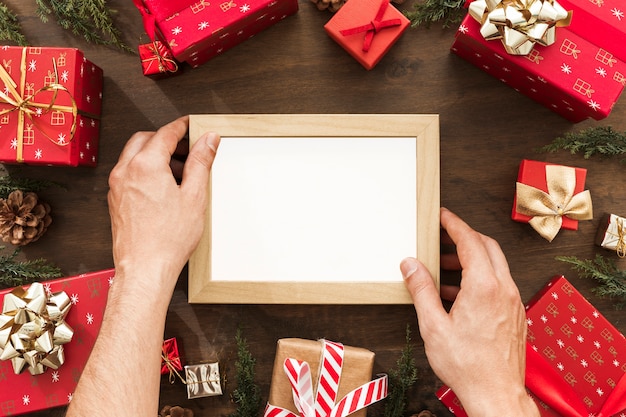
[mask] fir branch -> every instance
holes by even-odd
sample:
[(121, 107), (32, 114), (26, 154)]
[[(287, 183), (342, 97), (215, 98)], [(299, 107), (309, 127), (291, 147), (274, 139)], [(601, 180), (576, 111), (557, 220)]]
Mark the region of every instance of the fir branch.
[(411, 21), (411, 26), (414, 27), (424, 24), (428, 27), (434, 22), (442, 21), (442, 26), (445, 28), (460, 22), (464, 13), (463, 5), (466, 0), (424, 0), (426, 1), (414, 4), (414, 11), (404, 11), (405, 16)]
[[(592, 127), (575, 133), (567, 133), (562, 137), (558, 137), (551, 143), (539, 149), (538, 152), (555, 152), (559, 150), (569, 150), (572, 155), (582, 151), (586, 160), (595, 155), (601, 155), (605, 157), (611, 157), (626, 154), (626, 132), (622, 133), (616, 131), (609, 127)], [(622, 163), (626, 163), (626, 158), (621, 160)]]
[(46, 188), (54, 186), (60, 187), (60, 184), (49, 180), (37, 180), (33, 179), (12, 177), (8, 175), (0, 176), (0, 199), (7, 199), (10, 193), (16, 190), (21, 190), (25, 192), (38, 192)]
[(405, 414), (407, 399), (407, 392), (410, 388), (417, 380), (417, 370), (413, 356), (413, 352), (410, 335), (410, 328), (407, 324), (406, 331), (406, 343), (400, 357), (397, 361), (396, 367), (389, 371), (389, 394), (386, 401), (384, 412), (384, 417), (401, 417)]
[(556, 257), (557, 260), (571, 264), (573, 269), (577, 271), (583, 278), (590, 278), (598, 282), (599, 286), (591, 290), (596, 294), (600, 296), (607, 296), (612, 299), (617, 299), (619, 300), (615, 307), (622, 308), (626, 303), (626, 270), (620, 270), (612, 259), (606, 258), (597, 253), (595, 259), (585, 260), (581, 260), (574, 256), (560, 256)]
[(87, 41), (97, 44), (115, 46), (127, 52), (135, 53), (132, 49), (122, 41), (120, 30), (115, 27), (112, 17), (113, 10), (107, 8), (105, 0), (35, 0), (37, 7), (37, 14), (44, 23), (48, 21), (50, 15), (54, 15), (59, 25), (67, 30), (71, 30), (74, 35), (81, 36)]
[(230, 414), (229, 417), (257, 417), (261, 409), (262, 403), (259, 386), (254, 382), (256, 361), (251, 354), (248, 348), (247, 340), (241, 335), (241, 329), (238, 329), (235, 338), (237, 346), (237, 361), (235, 362), (237, 386), (233, 392), (232, 397), (237, 407), (236, 411)]
[[(13, 253), (0, 256), (0, 288), (8, 288), (20, 285), (25, 285), (37, 281), (42, 281), (60, 277), (62, 276), (61, 271), (58, 267), (51, 265), (48, 261), (43, 258), (38, 258), (33, 260), (21, 261), (17, 261), (16, 258), (19, 253), (19, 249), (16, 249)], [(4, 249), (4, 246), (0, 246), (0, 249)]]
[(26, 46), (27, 42), (25, 37), (21, 31), (21, 26), (17, 18), (17, 15), (12, 12), (5, 4), (0, 2), (0, 40), (7, 41), (11, 41), (21, 46)]

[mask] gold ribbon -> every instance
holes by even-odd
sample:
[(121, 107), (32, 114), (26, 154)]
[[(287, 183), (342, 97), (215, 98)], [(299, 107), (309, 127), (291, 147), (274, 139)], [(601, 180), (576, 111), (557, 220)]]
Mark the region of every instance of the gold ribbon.
[[(16, 161), (23, 162), (24, 131), (25, 118), (27, 118), (50, 140), (54, 143), (60, 146), (64, 146), (70, 143), (75, 133), (78, 110), (75, 100), (67, 88), (57, 82), (58, 80), (56, 62), (53, 58), (54, 74), (54, 82), (39, 89), (29, 96), (25, 96), (25, 89), (27, 69), (26, 62), (26, 55), (27, 48), (23, 47), (20, 66), (20, 74), (21, 78), (19, 86), (12, 78), (3, 65), (0, 65), (0, 80), (4, 82), (6, 89), (5, 91), (0, 90), (0, 104), (4, 102), (13, 107), (0, 111), (0, 116), (14, 111), (18, 111)], [(68, 140), (64, 144), (53, 139), (42, 129), (38, 125), (33, 117), (47, 113), (51, 111), (58, 111), (71, 113), (73, 120)], [(37, 94), (47, 91), (53, 91), (53, 97), (49, 103), (40, 103), (33, 101)], [(67, 92), (73, 105), (69, 106), (55, 104), (59, 92)]]
[(556, 27), (569, 26), (571, 19), (571, 12), (566, 11), (556, 0), (474, 0), (469, 7), (469, 14), (482, 25), (480, 31), (485, 40), (500, 39), (507, 53), (514, 55), (529, 55), (536, 42), (544, 46), (548, 46), (554, 43), (556, 38)]
[(529, 223), (540, 235), (551, 242), (562, 226), (562, 217), (566, 216), (575, 220), (588, 220), (593, 218), (591, 197), (589, 189), (574, 195), (576, 183), (576, 173), (574, 168), (557, 165), (546, 165), (546, 174), (548, 193), (534, 187), (518, 182), (516, 184), (516, 212), (532, 217)]
[[(610, 217), (615, 219), (615, 231), (614, 233), (610, 224), (606, 233), (611, 236), (616, 238), (615, 247), (617, 254), (620, 258), (626, 258), (626, 226), (623, 218), (613, 215)], [(612, 248), (613, 244), (613, 240), (610, 241), (611, 245), (605, 246)]]
[(56, 370), (65, 362), (63, 345), (71, 341), (73, 334), (72, 328), (65, 322), (65, 318), (71, 307), (70, 299), (64, 291), (52, 294), (49, 298), (42, 283), (34, 283), (26, 290), (22, 287), (18, 287), (4, 296), (3, 310), (0, 316), (0, 360), (11, 360), (15, 374), (21, 373), (26, 368), (33, 376), (43, 373), (46, 366)]
[(169, 371), (169, 374), (168, 379), (170, 383), (170, 384), (174, 384), (176, 377), (184, 384), (186, 384), (185, 380), (180, 374), (174, 366), (172, 360), (168, 358), (168, 357), (164, 351), (162, 351), (161, 357), (163, 361), (163, 362)]
[(151, 67), (153, 62), (157, 62), (159, 72), (162, 73), (168, 72), (175, 73), (179, 70), (178, 65), (173, 59), (167, 58), (162, 54), (158, 47), (157, 41), (153, 41), (152, 45), (147, 47), (148, 51), (150, 51), (153, 55), (148, 58), (144, 58), (140, 61), (143, 63), (148, 63), (147, 70)]

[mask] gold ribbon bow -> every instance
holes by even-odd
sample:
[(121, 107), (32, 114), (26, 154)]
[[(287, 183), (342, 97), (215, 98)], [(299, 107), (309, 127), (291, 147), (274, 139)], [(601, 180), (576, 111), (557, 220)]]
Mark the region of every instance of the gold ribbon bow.
[(474, 0), (469, 7), (469, 14), (482, 25), (480, 31), (485, 40), (500, 39), (507, 53), (514, 55), (529, 55), (536, 42), (544, 46), (548, 46), (554, 43), (556, 38), (556, 27), (569, 26), (571, 19), (571, 12), (566, 11), (556, 0)]
[[(17, 135), (16, 162), (23, 162), (24, 128), (26, 118), (30, 119), (48, 139), (60, 146), (64, 146), (70, 143), (75, 133), (77, 116), (78, 111), (76, 102), (67, 88), (57, 82), (58, 77), (56, 62), (53, 58), (55, 82), (44, 86), (29, 96), (25, 96), (25, 89), (27, 69), (26, 62), (26, 52), (27, 48), (23, 48), (22, 53), (20, 67), (21, 82), (19, 86), (12, 78), (3, 65), (0, 65), (0, 80), (7, 86), (5, 91), (0, 90), (0, 104), (5, 103), (12, 107), (0, 111), (0, 116), (14, 111), (18, 111)], [(33, 116), (38, 116), (51, 111), (58, 111), (71, 113), (73, 120), (69, 136), (66, 142), (61, 143), (51, 138), (36, 122)], [(35, 97), (40, 93), (46, 91), (52, 91), (53, 95), (50, 103), (39, 103), (34, 101)], [(70, 96), (72, 105), (68, 106), (55, 104), (59, 92), (66, 92)]]
[(615, 248), (617, 255), (621, 258), (626, 258), (626, 225), (623, 219), (619, 217), (615, 216), (615, 233), (608, 231), (606, 232), (617, 239), (615, 244)]
[[(165, 56), (167, 49), (158, 41), (153, 41), (152, 45), (147, 46), (148, 51), (152, 54), (149, 58), (144, 58), (140, 61), (143, 63), (147, 63), (146, 71), (149, 71), (153, 63), (157, 64), (159, 73), (166, 73), (164, 72), (176, 73), (179, 69), (176, 61), (172, 59)], [(159, 43), (163, 47), (161, 48), (159, 47)]]
[(20, 286), (4, 296), (3, 310), (0, 316), (0, 360), (11, 360), (15, 374), (20, 374), (26, 367), (33, 376), (43, 373), (46, 366), (57, 370), (64, 362), (64, 354), (63, 345), (71, 341), (73, 334), (72, 328), (65, 322), (65, 318), (71, 307), (70, 299), (65, 292), (58, 292), (48, 297), (42, 283), (34, 283), (26, 290)]
[(529, 223), (542, 237), (551, 242), (562, 226), (562, 217), (566, 216), (575, 220), (588, 220), (593, 218), (591, 197), (589, 189), (574, 195), (576, 183), (576, 174), (574, 168), (557, 165), (546, 165), (546, 174), (548, 193), (534, 187), (518, 182), (516, 184), (516, 212), (532, 217)]

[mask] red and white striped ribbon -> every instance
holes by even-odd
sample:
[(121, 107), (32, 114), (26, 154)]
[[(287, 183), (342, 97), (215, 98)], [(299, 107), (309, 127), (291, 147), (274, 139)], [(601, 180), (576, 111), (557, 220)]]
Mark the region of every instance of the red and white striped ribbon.
[(360, 386), (349, 393), (336, 403), (337, 394), (343, 365), (344, 346), (339, 343), (323, 340), (323, 353), (316, 395), (314, 393), (310, 368), (307, 362), (289, 358), (284, 361), (284, 369), (291, 384), (295, 405), (301, 416), (296, 415), (290, 411), (270, 404), (266, 406), (264, 417), (345, 417), (374, 403), (383, 399), (387, 396), (387, 375), (383, 375), (374, 380)]

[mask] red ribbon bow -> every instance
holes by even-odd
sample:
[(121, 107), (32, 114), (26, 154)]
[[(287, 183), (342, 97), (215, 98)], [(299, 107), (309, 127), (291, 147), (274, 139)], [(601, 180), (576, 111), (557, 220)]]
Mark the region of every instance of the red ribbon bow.
[(362, 48), (362, 51), (367, 52), (370, 48), (375, 34), (384, 29), (395, 26), (399, 26), (401, 23), (401, 19), (397, 18), (385, 20), (382, 20), (386, 10), (389, 5), (389, 0), (383, 0), (379, 9), (374, 19), (369, 23), (364, 25), (342, 30), (340, 30), (341, 35), (347, 36), (363, 32), (366, 32)]

